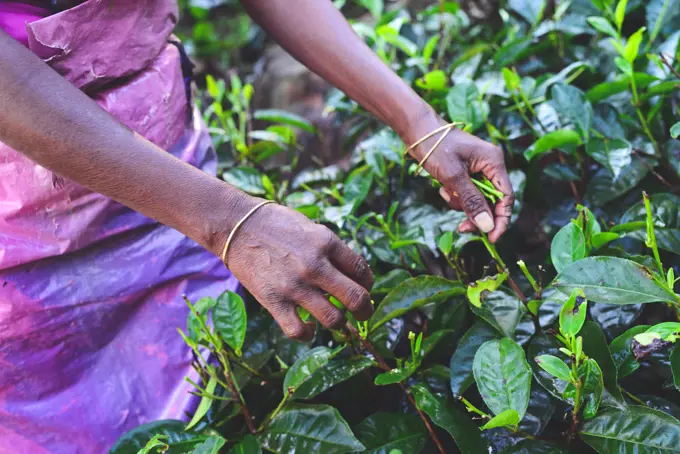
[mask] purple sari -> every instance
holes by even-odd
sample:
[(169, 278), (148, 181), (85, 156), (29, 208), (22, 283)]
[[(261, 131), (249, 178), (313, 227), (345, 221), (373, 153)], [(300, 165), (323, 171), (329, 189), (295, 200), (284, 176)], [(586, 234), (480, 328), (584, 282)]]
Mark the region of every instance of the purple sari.
[[(185, 326), (187, 309), (180, 296), (185, 293), (193, 300), (239, 287), (237, 282), (216, 258), (188, 238), (74, 182), (62, 180), (0, 142), (0, 453), (105, 453), (121, 434), (139, 425), (158, 419), (184, 419), (197, 403), (183, 377), (191, 374), (191, 355), (175, 329)], [(216, 156), (199, 114), (189, 115), (190, 111), (179, 49), (170, 42), (178, 14), (176, 0), (90, 0), (74, 8), (42, 18), (45, 11), (0, 1), (0, 25), (122, 122), (177, 157), (210, 173), (216, 173)]]

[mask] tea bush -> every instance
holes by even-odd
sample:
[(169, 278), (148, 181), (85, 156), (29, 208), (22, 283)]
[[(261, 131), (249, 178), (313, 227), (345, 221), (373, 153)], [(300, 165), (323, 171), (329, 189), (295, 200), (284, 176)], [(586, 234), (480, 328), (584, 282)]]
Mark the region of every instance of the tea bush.
[[(680, 0), (574, 0), (570, 1), (508, 0), (499, 15), (501, 23), (472, 23), (455, 2), (441, 2), (411, 15), (403, 9), (387, 9), (381, 0), (360, 0), (376, 20), (373, 26), (356, 22), (355, 29), (389, 65), (410, 83), (445, 117), (504, 149), (517, 197), (511, 229), (495, 248), (483, 235), (458, 233), (457, 226), (465, 215), (447, 209), (428, 175), (413, 176), (416, 165), (405, 158), (401, 141), (339, 92), (330, 96), (327, 109), (353, 125), (345, 146), (353, 151), (350, 167), (298, 168), (297, 133), (316, 131), (305, 119), (280, 111), (250, 111), (251, 86), (236, 77), (227, 82), (209, 77), (204, 113), (222, 155), (223, 179), (252, 194), (281, 202), (332, 228), (370, 262), (377, 278), (372, 292), (376, 311), (367, 323), (350, 319), (344, 331), (318, 329), (313, 343), (300, 344), (285, 338), (267, 313), (233, 293), (191, 302), (187, 325), (179, 331), (194, 353), (196, 395), (202, 399), (189, 424), (160, 420), (126, 433), (111, 452), (278, 453), (552, 453), (680, 453), (680, 349), (674, 346), (680, 331), (680, 297), (674, 291), (680, 248), (680, 143), (670, 137), (678, 137)], [(287, 166), (271, 165), (271, 157), (287, 153)], [(269, 126), (252, 131), (252, 120)]]

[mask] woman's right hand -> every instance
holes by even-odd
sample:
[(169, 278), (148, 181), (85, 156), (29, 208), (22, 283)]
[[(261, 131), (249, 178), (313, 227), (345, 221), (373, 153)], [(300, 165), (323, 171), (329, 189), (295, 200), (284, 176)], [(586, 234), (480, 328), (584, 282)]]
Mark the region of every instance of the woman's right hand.
[[(288, 337), (303, 341), (311, 339), (314, 333), (314, 324), (302, 323), (295, 306), (302, 306), (327, 329), (338, 329), (345, 325), (345, 315), (329, 301), (326, 294), (334, 295), (357, 320), (366, 320), (374, 313), (369, 292), (373, 284), (373, 275), (367, 263), (326, 227), (316, 224), (300, 213), (279, 205), (267, 204), (255, 211), (239, 228), (232, 240), (227, 255), (227, 263), (231, 271), (250, 292), (271, 314)], [(247, 205), (252, 206), (260, 201), (251, 202)]]

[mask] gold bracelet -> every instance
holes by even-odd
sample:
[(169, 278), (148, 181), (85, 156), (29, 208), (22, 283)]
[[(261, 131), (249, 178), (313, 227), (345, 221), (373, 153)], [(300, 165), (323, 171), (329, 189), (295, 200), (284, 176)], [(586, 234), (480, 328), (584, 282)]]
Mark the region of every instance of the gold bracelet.
[(412, 150), (425, 141), (430, 138), (441, 132), (445, 132), (442, 135), (427, 153), (419, 163), (413, 176), (418, 176), (422, 170), (424, 165), (427, 160), (448, 135), (454, 127), (460, 125), (465, 124), (461, 122), (454, 122), (449, 124), (442, 126), (436, 129), (423, 137), (413, 144), (406, 150), (405, 154), (407, 154)]
[(271, 200), (267, 200), (260, 203), (254, 207), (247, 213), (243, 217), (234, 227), (228, 237), (223, 250), (221, 258), (225, 266), (227, 266), (227, 255), (230, 244), (235, 234), (241, 225), (252, 215), (260, 208), (265, 205), (270, 204), (275, 202)]

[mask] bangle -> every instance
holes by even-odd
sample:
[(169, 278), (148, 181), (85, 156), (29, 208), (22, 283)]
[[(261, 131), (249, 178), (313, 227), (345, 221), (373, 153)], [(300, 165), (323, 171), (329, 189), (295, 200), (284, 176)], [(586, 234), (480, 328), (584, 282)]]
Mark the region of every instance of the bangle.
[(425, 141), (430, 138), (441, 132), (443, 132), (442, 136), (436, 142), (419, 163), (414, 173), (414, 176), (418, 176), (422, 170), (424, 165), (427, 160), (448, 135), (454, 127), (460, 125), (465, 124), (461, 122), (454, 122), (449, 124), (442, 126), (436, 129), (423, 137), (413, 144), (406, 150), (405, 154), (407, 154), (412, 150)]
[(260, 208), (265, 205), (276, 202), (270, 200), (266, 200), (253, 207), (250, 211), (246, 213), (243, 217), (234, 227), (228, 237), (225, 244), (221, 257), (223, 262), (226, 267), (227, 265), (227, 255), (230, 244), (235, 234), (241, 225), (252, 215)]

